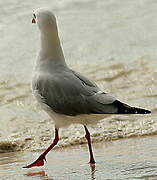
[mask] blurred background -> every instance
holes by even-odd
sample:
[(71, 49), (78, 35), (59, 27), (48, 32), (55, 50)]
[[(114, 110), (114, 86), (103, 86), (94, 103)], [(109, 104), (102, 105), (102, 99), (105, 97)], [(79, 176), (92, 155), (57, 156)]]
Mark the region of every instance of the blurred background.
[[(50, 144), (53, 133), (53, 122), (46, 113), (39, 108), (31, 93), (30, 85), (33, 66), (35, 62), (39, 45), (39, 32), (36, 25), (31, 23), (33, 11), (37, 8), (45, 6), (49, 8), (56, 14), (60, 37), (64, 51), (66, 60), (70, 67), (82, 73), (89, 78), (97, 83), (105, 92), (109, 92), (121, 100), (131, 105), (146, 108), (153, 111), (153, 115), (111, 116), (102, 121), (90, 129), (93, 137), (93, 141), (98, 142), (104, 140), (112, 140), (124, 137), (138, 136), (156, 134), (157, 132), (157, 117), (154, 115), (157, 111), (157, 77), (157, 17), (157, 1), (153, 0), (111, 0), (107, 1), (97, 0), (61, 0), (45, 1), (39, 0), (35, 1), (29, 0), (25, 1), (17, 0), (0, 0), (0, 7), (0, 70), (0, 152), (5, 152), (23, 150), (39, 150), (45, 148)], [(79, 125), (73, 125), (66, 130), (61, 130), (61, 137), (60, 146), (68, 146), (85, 142), (83, 128)]]

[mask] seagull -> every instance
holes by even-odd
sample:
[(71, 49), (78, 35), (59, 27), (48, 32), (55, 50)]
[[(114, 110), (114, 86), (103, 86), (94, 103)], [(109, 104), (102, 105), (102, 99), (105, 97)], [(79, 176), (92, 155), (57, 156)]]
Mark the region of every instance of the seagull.
[(34, 68), (32, 82), (32, 91), (34, 95), (38, 102), (42, 107), (48, 114), (54, 122), (55, 128), (55, 136), (52, 144), (32, 163), (23, 168), (31, 168), (37, 166), (43, 166), (46, 160), (46, 156), (51, 149), (58, 143), (59, 139), (59, 128), (65, 127), (71, 125), (69, 124), (78, 123), (83, 125), (85, 130), (85, 137), (87, 140), (89, 151), (89, 165), (95, 165), (95, 159), (93, 153), (91, 142), (90, 132), (88, 130), (87, 125), (91, 123), (96, 123), (100, 120), (105, 118), (107, 114), (148, 114), (152, 112), (141, 108), (133, 107), (122, 102), (108, 94), (100, 90), (98, 86), (79, 73), (76, 72), (70, 68), (66, 64), (60, 41), (58, 34), (58, 32), (55, 15), (47, 8), (40, 8), (34, 11), (33, 16), (32, 23), (36, 23), (39, 29), (40, 33), (40, 48), (35, 66)]

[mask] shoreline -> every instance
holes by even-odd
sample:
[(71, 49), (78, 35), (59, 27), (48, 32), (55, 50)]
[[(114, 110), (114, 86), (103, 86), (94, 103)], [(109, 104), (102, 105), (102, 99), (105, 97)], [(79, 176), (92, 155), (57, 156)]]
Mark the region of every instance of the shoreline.
[(96, 161), (96, 169), (93, 173), (88, 163), (88, 150), (87, 145), (82, 145), (74, 146), (67, 148), (57, 148), (53, 150), (49, 153), (47, 157), (47, 161), (43, 167), (39, 167), (30, 169), (23, 169), (22, 167), (27, 164), (35, 160), (41, 152), (28, 152), (0, 153), (0, 175), (1, 179), (10, 180), (10, 178), (15, 179), (26, 180), (31, 178), (38, 179), (48, 179), (55, 180), (66, 179), (73, 180), (71, 179), (92, 180), (106, 180), (113, 179), (111, 180), (131, 179), (144, 179), (145, 176), (149, 176), (151, 178), (157, 178), (157, 160), (153, 157), (157, 157), (157, 151), (156, 153), (157, 145), (156, 136), (146, 136), (148, 137), (136, 138), (120, 139), (116, 141), (112, 141), (97, 143), (93, 143), (93, 148)]
[[(5, 142), (0, 142), (0, 154), (3, 153), (14, 153), (18, 152), (23, 153), (39, 152), (44, 151), (47, 147), (44, 147), (40, 149), (31, 150), (27, 149), (19, 149), (17, 144), (19, 143), (17, 142), (7, 142), (3, 141)], [(93, 139), (92, 135), (91, 137), (92, 145), (95, 144), (111, 142), (128, 139), (139, 139), (153, 137), (157, 136), (157, 132), (152, 132), (152, 134), (137, 135), (133, 135), (125, 137), (119, 136), (111, 138), (103, 138)], [(87, 143), (86, 139), (83, 136), (83, 140), (81, 141), (68, 144), (60, 144), (54, 147), (54, 150), (60, 150), (64, 149), (69, 148), (69, 149), (73, 147), (82, 145), (86, 145)], [(52, 136), (52, 140), (53, 142), (53, 138)], [(2, 147), (3, 145), (4, 143), (4, 147)], [(49, 145), (50, 145), (49, 143), (48, 147)], [(6, 146), (6, 150), (5, 148)], [(14, 149), (15, 147), (15, 151)]]

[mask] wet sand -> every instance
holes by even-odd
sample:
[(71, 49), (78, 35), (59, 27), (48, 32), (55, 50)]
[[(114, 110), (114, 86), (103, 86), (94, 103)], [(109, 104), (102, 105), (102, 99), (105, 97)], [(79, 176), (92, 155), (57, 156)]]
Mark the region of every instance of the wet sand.
[(132, 138), (126, 139), (122, 139), (115, 141), (96, 143), (93, 144), (95, 156), (97, 162), (95, 171), (91, 172), (89, 165), (87, 164), (88, 158), (87, 145), (82, 145), (65, 148), (61, 148), (51, 151), (47, 158), (47, 162), (44, 167), (41, 167), (29, 169), (24, 169), (21, 167), (34, 160), (38, 156), (39, 152), (32, 152), (0, 153), (0, 179), (3, 180), (39, 180), (93, 180), (122, 180), (126, 179), (135, 180), (157, 180), (157, 150), (157, 136), (146, 136), (148, 137)]

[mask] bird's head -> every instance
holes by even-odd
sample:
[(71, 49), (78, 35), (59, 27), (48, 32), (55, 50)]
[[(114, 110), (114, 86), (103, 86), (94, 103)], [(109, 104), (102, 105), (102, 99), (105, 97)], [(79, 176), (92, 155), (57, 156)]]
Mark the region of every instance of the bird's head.
[(37, 24), (40, 30), (41, 29), (46, 29), (51, 27), (52, 30), (52, 27), (56, 27), (56, 19), (53, 13), (47, 8), (40, 8), (38, 9), (33, 12), (33, 16), (32, 23), (37, 23)]

